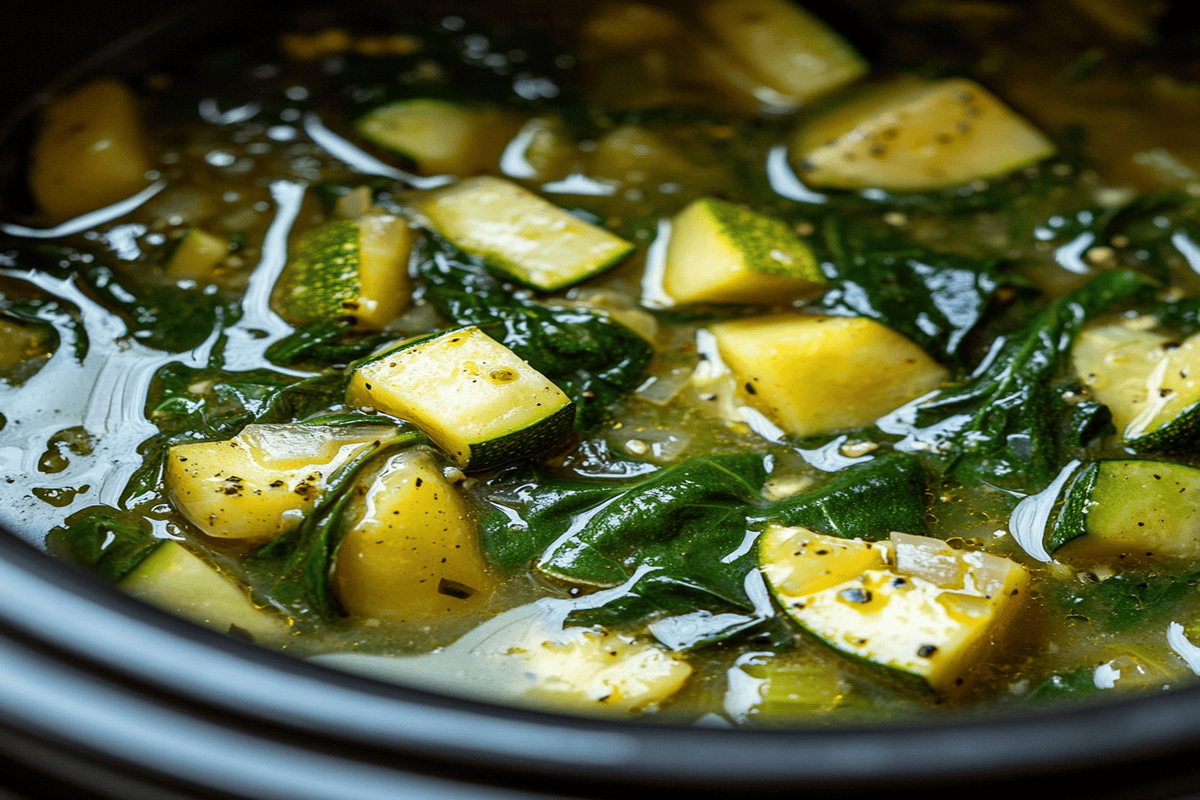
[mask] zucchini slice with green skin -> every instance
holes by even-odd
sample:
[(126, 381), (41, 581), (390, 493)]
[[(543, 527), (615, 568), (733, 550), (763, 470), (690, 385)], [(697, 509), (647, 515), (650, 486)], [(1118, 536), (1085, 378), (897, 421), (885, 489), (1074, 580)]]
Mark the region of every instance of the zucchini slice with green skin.
[(711, 0), (699, 7), (699, 18), (712, 36), (768, 86), (796, 103), (811, 100), (857, 79), (869, 71), (869, 64), (845, 40), (817, 18), (787, 0)]
[(572, 285), (613, 267), (633, 251), (634, 245), (604, 229), (578, 218), (518, 185), (499, 178), (479, 176), (431, 192), (418, 200), (418, 208), (428, 219), (433, 228), (459, 248), (482, 257), (489, 267), (522, 284), (544, 291), (552, 291)]
[(947, 376), (946, 370), (931, 359), (918, 345), (876, 321), (860, 317), (831, 317), (792, 313), (726, 321), (710, 327), (721, 355), (737, 381), (741, 398), (791, 434), (806, 435), (861, 427), (937, 387)]
[(1030, 574), (1014, 561), (984, 552), (957, 551), (931, 537), (892, 532), (890, 541), (870, 542), (826, 536), (804, 528), (776, 526), (767, 529), (759, 542), (759, 564), (768, 586), (785, 612), (800, 626), (841, 653), (876, 668), (881, 667), (899, 685), (922, 690), (944, 691), (966, 685), (971, 667), (1027, 593)]
[(1114, 424), (1128, 446), (1137, 451), (1170, 450), (1188, 445), (1200, 438), (1200, 335), (1194, 335), (1180, 343), (1158, 332), (1134, 328), (1118, 323), (1085, 330), (1080, 333), (1072, 350), (1072, 361), (1075, 372), (1096, 400), (1111, 409)]
[(678, 303), (772, 303), (790, 300), (819, 292), (827, 281), (812, 251), (786, 223), (776, 218), (754, 212), (732, 203), (708, 197), (695, 200), (673, 219), (663, 276), (664, 291)]
[(274, 537), (299, 525), (332, 475), (342, 466), (395, 435), (396, 427), (382, 423), (378, 425), (331, 426), (302, 424), (250, 424), (230, 440), (179, 444), (170, 448), (164, 466), (164, 483), (173, 505), (205, 534), (216, 538), (263, 539)]
[(165, 540), (119, 582), (119, 586), (129, 594), (178, 615), (225, 633), (248, 634), (255, 640), (278, 638), (287, 632), (288, 626), (285, 619), (277, 613), (254, 605), (247, 590), (175, 541)]
[(463, 470), (480, 470), (536, 454), (556, 444), (574, 428), (575, 404), (556, 385), (500, 343), (473, 326), (408, 339), (355, 367), (346, 388), (346, 405), (353, 407), (369, 407), (414, 423)]
[(788, 151), (801, 179), (810, 186), (851, 189), (878, 188), (893, 191), (925, 191), (1002, 175), (1055, 154), (1056, 146), (1044, 135), (981, 86), (962, 77), (931, 82), (904, 75), (808, 121), (794, 134)]
[(1200, 556), (1200, 469), (1179, 463), (1153, 460), (1105, 460), (1091, 463), (1077, 474), (1067, 490), (1064, 503), (1047, 541), (1047, 550), (1067, 561), (1100, 560), (1129, 567), (1150, 557), (1193, 558)]
[(275, 289), (276, 301), (282, 315), (291, 322), (299, 323), (351, 317), (361, 329), (378, 330), (397, 317), (411, 303), (411, 283), (408, 272), (409, 256), (419, 234), (405, 219), (393, 215), (368, 213), (351, 220), (336, 220), (321, 226), (300, 240)]
[(353, 126), (365, 138), (414, 162), (418, 174), (427, 176), (445, 174), (467, 176), (496, 165), (506, 143), (520, 126), (520, 122), (495, 109), (474, 108), (443, 100), (421, 98), (397, 101), (377, 108), (357, 120)]

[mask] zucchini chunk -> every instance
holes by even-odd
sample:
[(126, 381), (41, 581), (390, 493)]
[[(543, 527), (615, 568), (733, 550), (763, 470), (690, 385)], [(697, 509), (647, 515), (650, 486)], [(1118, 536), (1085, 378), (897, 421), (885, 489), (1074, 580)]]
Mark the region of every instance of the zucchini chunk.
[(531, 455), (554, 445), (574, 427), (574, 403), (559, 388), (507, 348), (475, 327), (471, 326), (409, 339), (355, 367), (346, 390), (346, 405), (353, 407), (367, 406), (416, 424), (464, 470), (481, 470)]
[(601, 228), (576, 217), (517, 185), (501, 179), (481, 175), (429, 193), (418, 204), (435, 230), (463, 250), (481, 256), (489, 266), (516, 281), (539, 290), (552, 291), (577, 283), (614, 266), (632, 252), (634, 245)]
[(277, 303), (283, 316), (293, 323), (351, 317), (361, 329), (378, 330), (399, 315), (411, 303), (411, 284), (408, 272), (409, 257), (419, 234), (405, 219), (393, 215), (368, 213), (351, 220), (332, 221), (313, 231), (300, 240), (275, 289)]
[(562, 601), (541, 601), (514, 608), (488, 620), (448, 646), (423, 656), (395, 657), (349, 653), (327, 654), (312, 659), (320, 663), (388, 680), (432, 686), (457, 694), (465, 692), (496, 701), (524, 703), (541, 708), (551, 707), (576, 713), (625, 715), (641, 711), (667, 700), (683, 686), (693, 670), (682, 658), (654, 644), (601, 628), (562, 627), (562, 618), (572, 607)]
[(1084, 330), (1078, 336), (1072, 350), (1072, 361), (1075, 372), (1097, 401), (1107, 406), (1112, 413), (1114, 424), (1128, 446), (1138, 451), (1175, 449), (1193, 443), (1200, 433), (1200, 336), (1194, 335), (1179, 343), (1157, 332), (1137, 329), (1118, 323)]
[(164, 540), (136, 567), (119, 582), (120, 587), (129, 594), (178, 615), (223, 632), (250, 634), (255, 640), (275, 638), (286, 632), (287, 624), (280, 615), (254, 605), (246, 589), (173, 540)]
[(390, 457), (365, 491), (361, 511), (338, 547), (333, 576), (333, 587), (340, 604), (349, 614), (361, 617), (420, 621), (473, 608), (488, 597), (495, 585), (476, 540), (475, 527), (460, 491), (446, 479), (429, 452), (416, 447)]
[(1091, 463), (1076, 475), (1065, 495), (1065, 500), (1047, 544), (1047, 550), (1067, 561), (1100, 560), (1128, 567), (1150, 557), (1195, 558), (1200, 555), (1200, 469), (1178, 463), (1149, 460), (1105, 460)]
[(198, 228), (191, 228), (177, 241), (164, 267), (165, 275), (174, 280), (188, 280), (203, 282), (210, 278), (217, 267), (229, 253), (230, 242)]
[(397, 101), (377, 108), (357, 120), (353, 126), (365, 138), (413, 162), (417, 173), (426, 176), (445, 174), (468, 176), (484, 170), (495, 168), (506, 143), (519, 127), (519, 122), (494, 109), (470, 107), (448, 101), (432, 99), (410, 99)]
[(164, 469), (164, 483), (174, 506), (206, 535), (221, 538), (264, 539), (273, 537), (297, 526), (308, 512), (334, 472), (394, 432), (393, 426), (330, 426), (295, 424), (251, 424), (230, 440), (181, 444), (170, 447)]
[(874, 187), (895, 191), (924, 191), (1002, 175), (1055, 154), (1054, 143), (977, 83), (959, 77), (931, 82), (904, 75), (808, 121), (792, 137), (789, 154), (800, 177), (810, 186), (852, 189)]
[(869, 70), (869, 65), (847, 42), (817, 18), (787, 0), (710, 0), (699, 7), (699, 18), (710, 34), (727, 50), (751, 69), (767, 86), (799, 103), (811, 100), (859, 78)]
[(893, 532), (889, 541), (848, 540), (816, 533), (802, 527), (768, 527), (759, 544), (760, 568), (773, 595), (788, 615), (799, 625), (841, 653), (885, 669), (900, 685), (940, 692), (964, 684), (984, 645), (994, 638), (1003, 621), (1020, 605), (1031, 577), (1020, 564), (988, 553), (956, 551), (936, 538)]
[(111, 79), (101, 79), (87, 84), (56, 100), (45, 109), (41, 125), (33, 145), (28, 182), (37, 205), (49, 219), (61, 221), (113, 204), (138, 192), (147, 185), (146, 173), (151, 167), (135, 97), (122, 83)]
[(785, 222), (715, 198), (705, 197), (694, 201), (673, 219), (664, 270), (664, 290), (677, 303), (727, 303), (782, 302), (815, 293), (827, 282), (811, 250)]
[(723, 322), (710, 327), (721, 355), (737, 381), (740, 397), (789, 433), (802, 436), (860, 427), (937, 387), (947, 376), (947, 372), (909, 339), (871, 319), (855, 317), (832, 317), (789, 313)]

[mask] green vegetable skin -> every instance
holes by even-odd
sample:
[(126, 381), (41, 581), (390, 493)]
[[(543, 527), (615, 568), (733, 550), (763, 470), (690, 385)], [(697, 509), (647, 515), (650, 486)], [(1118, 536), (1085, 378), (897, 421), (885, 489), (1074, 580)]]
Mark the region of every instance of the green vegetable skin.
[(1107, 460), (1089, 464), (1073, 479), (1047, 543), (1047, 549), (1059, 558), (1072, 562), (1128, 560), (1127, 566), (1146, 560), (1193, 559), (1200, 555), (1200, 469), (1177, 463), (1151, 460)]

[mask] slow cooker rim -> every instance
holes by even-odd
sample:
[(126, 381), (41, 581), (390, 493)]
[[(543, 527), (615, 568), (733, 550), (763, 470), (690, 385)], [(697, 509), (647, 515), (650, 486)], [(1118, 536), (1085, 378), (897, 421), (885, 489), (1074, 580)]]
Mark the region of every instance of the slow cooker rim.
[(734, 788), (929, 782), (1031, 778), (1106, 765), (1110, 768), (1193, 748), (1200, 739), (1200, 687), (1190, 687), (1155, 696), (996, 718), (893, 725), (762, 730), (729, 730), (570, 716), (457, 697), (340, 672), (246, 643), (172, 616), (48, 556), (12, 535), (0, 535), (0, 627), (10, 642), (23, 639), (62, 664), (85, 669), (131, 692), (246, 728), (265, 726), (276, 736), (306, 736), (317, 749), (364, 748), (374, 754), (509, 774), (566, 777), (619, 784), (646, 783)]

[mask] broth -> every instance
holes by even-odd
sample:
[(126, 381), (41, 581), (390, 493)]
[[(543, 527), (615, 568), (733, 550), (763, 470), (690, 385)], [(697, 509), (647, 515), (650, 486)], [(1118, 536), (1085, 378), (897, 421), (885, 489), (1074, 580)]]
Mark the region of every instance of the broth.
[[(371, 25), (313, 13), (270, 37), (79, 90), (113, 93), (91, 104), (112, 111), (129, 87), (146, 139), (130, 134), (133, 176), (103, 195), (103, 180), (39, 189), (62, 152), (35, 149), (29, 172), (42, 208), (15, 200), (0, 244), (0, 451), (8, 488), (0, 521), (60, 553), (183, 615), (297, 655), (390, 678), (570, 710), (752, 725), (891, 718), (947, 707), (998, 708), (1168, 688), (1192, 680), (1196, 629), (1195, 441), (1187, 403), (1176, 427), (1134, 434), (1109, 374), (1083, 366), (1093, 341), (1099, 365), (1142, 359), (1140, 410), (1152, 366), (1187, 372), (1188, 338), (1200, 324), (1200, 190), (1195, 67), (1145, 42), (1173, 10), (1103, 5), (910, 2), (819, 10), (868, 57), (870, 72), (805, 96), (750, 60), (712, 11), (622, 3), (536, 15), (520, 26), (450, 12)], [(887, 172), (916, 186), (844, 185), (822, 174), (796, 132), (908, 73), (926, 82), (970, 75), (1021, 112), (1054, 148), (962, 180)], [(360, 375), (380, 348), (405, 340), (417, 374), (431, 333), (480, 327), (566, 391), (574, 418), (542, 416), (469, 440), (469, 455), (443, 443), (426, 417), (475, 391), (461, 386), (427, 408), (394, 409)], [(504, 234), (526, 243), (575, 224), (614, 234), (632, 250), (548, 287), (473, 235), (495, 221), (495, 203), (538, 232)], [(786, 277), (691, 298), (679, 270), (721, 247), (776, 259)], [(799, 578), (802, 551), (842, 546), (813, 534), (840, 536), (861, 563), (833, 597)], [(396, 256), (379, 294), (345, 294), (329, 253), (345, 246), (361, 264)], [(284, 480), (290, 505), (254, 532), (242, 498), (272, 493), (246, 469)], [(890, 604), (902, 620), (882, 629), (843, 629), (833, 608)], [(913, 585), (972, 640), (963, 649), (927, 629)], [(885, 164), (887, 134), (860, 156), (861, 129), (835, 145), (830, 175), (862, 156)], [(807, 360), (763, 364), (780, 336), (814, 347)], [(194, 483), (212, 478), (230, 506), (190, 506)], [(1139, 469), (1163, 470), (1187, 500), (1153, 494)], [(490, 404), (465, 411), (453, 432), (510, 412)], [(915, 662), (871, 648), (891, 636), (918, 654)], [(204, 443), (233, 441), (249, 460), (226, 462)], [(998, 569), (1017, 598), (1004, 606), (988, 582)], [(382, 508), (406, 522), (354, 528)], [(417, 557), (388, 536), (428, 539)], [(135, 195), (121, 213), (78, 216)], [(1105, 522), (1103, 499), (1134, 516)], [(1121, 537), (1148, 521), (1158, 538)], [(379, 130), (363, 123), (379, 109), (392, 109)], [(518, 454), (491, 458), (491, 436)], [(284, 449), (321, 427), (299, 456)], [(1188, 387), (1156, 383), (1167, 400)], [(417, 510), (439, 521), (417, 530)], [(761, 542), (792, 535), (778, 552)]]

